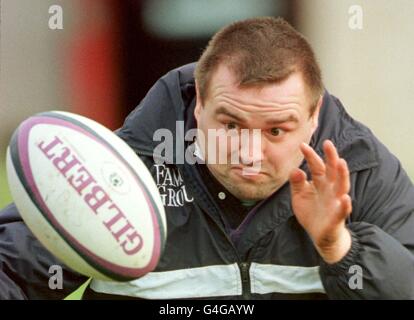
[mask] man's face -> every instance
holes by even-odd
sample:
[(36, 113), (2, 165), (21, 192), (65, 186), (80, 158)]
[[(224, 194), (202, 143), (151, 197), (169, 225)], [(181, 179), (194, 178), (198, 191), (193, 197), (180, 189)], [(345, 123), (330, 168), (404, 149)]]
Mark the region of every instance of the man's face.
[[(229, 191), (236, 197), (243, 200), (260, 200), (268, 197), (288, 181), (290, 172), (301, 164), (303, 157), (298, 146), (303, 142), (309, 143), (311, 137), (317, 126), (317, 120), (322, 99), (318, 102), (318, 106), (311, 117), (310, 112), (311, 101), (300, 73), (295, 73), (279, 84), (267, 84), (259, 86), (241, 88), (237, 86), (236, 80), (231, 72), (225, 65), (221, 65), (212, 76), (208, 93), (203, 106), (197, 92), (197, 102), (195, 110), (195, 116), (200, 130), (204, 133), (205, 140), (198, 137), (198, 142), (204, 155), (208, 168), (215, 178)], [(218, 137), (208, 138), (211, 129), (239, 136), (239, 143), (230, 143), (228, 138)], [(221, 152), (226, 153), (228, 162), (220, 165), (217, 154)], [(244, 137), (249, 137), (249, 143), (242, 143), (241, 134), (244, 130)], [(260, 129), (259, 135), (254, 136), (253, 129)], [(216, 148), (207, 147), (215, 142)], [(227, 139), (227, 143), (222, 143)]]

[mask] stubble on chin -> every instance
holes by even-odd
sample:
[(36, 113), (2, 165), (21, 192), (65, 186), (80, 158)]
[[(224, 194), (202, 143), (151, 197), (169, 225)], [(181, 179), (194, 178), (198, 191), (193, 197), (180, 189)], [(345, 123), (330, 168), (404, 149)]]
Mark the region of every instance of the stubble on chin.
[(278, 179), (270, 177), (266, 177), (266, 181), (259, 181), (255, 182), (249, 181), (243, 181), (242, 178), (238, 179), (233, 178), (230, 168), (224, 168), (226, 169), (221, 171), (213, 169), (210, 169), (210, 171), (213, 175), (232, 195), (241, 200), (253, 200), (257, 201), (262, 200), (268, 197), (280, 188), (283, 183)]

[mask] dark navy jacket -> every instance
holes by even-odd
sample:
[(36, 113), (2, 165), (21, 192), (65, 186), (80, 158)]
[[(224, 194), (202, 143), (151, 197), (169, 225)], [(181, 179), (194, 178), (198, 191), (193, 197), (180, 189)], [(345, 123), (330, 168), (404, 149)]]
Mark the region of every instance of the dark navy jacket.
[[(139, 105), (127, 118), (123, 126), (116, 133), (130, 145), (147, 165), (158, 185), (166, 210), (168, 234), (165, 249), (156, 270), (135, 281), (122, 283), (92, 280), (84, 298), (148, 298), (153, 299), (194, 298), (255, 299), (301, 298), (362, 299), (414, 299), (414, 187), (400, 163), (372, 133), (369, 129), (349, 116), (338, 99), (325, 92), (319, 119), (319, 126), (310, 143), (321, 156), (322, 142), (326, 139), (332, 140), (342, 157), (347, 161), (351, 175), (351, 194), (353, 210), (347, 224), (352, 236), (352, 246), (346, 256), (336, 264), (328, 265), (321, 259), (304, 229), (300, 226), (292, 212), (289, 187), (288, 183), (254, 209), (254, 215), (236, 243), (229, 239), (216, 198), (206, 187), (196, 166), (181, 162), (184, 152), (192, 142), (181, 140), (187, 131), (197, 126), (193, 114), (195, 104), (194, 63), (171, 71), (158, 81)], [(11, 205), (0, 214), (0, 298), (60, 298), (78, 286), (86, 279), (65, 267), (63, 291), (48, 289), (49, 265), (60, 263), (37, 242), (21, 220), (15, 206)], [(154, 133), (159, 128), (169, 129), (173, 134), (175, 149), (174, 154), (157, 154), (154, 150), (160, 142), (153, 139)], [(164, 160), (164, 164), (155, 164), (153, 159)], [(175, 125), (180, 119), (184, 125)], [(304, 162), (302, 168), (308, 170)]]

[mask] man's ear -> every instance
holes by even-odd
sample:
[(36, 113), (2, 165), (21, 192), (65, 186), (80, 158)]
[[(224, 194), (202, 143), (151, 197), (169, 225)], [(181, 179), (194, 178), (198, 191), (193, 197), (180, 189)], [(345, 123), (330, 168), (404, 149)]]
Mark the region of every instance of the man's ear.
[(323, 102), (323, 96), (322, 94), (318, 100), (317, 105), (314, 111), (312, 116), (311, 117), (312, 125), (311, 123), (312, 134), (315, 132), (318, 126), (318, 122), (320, 110), (322, 106)]
[(196, 105), (194, 111), (194, 115), (197, 122), (198, 124), (200, 116), (200, 115), (203, 108), (202, 103), (202, 101), (200, 97), (199, 88), (196, 80), (195, 84), (196, 94)]

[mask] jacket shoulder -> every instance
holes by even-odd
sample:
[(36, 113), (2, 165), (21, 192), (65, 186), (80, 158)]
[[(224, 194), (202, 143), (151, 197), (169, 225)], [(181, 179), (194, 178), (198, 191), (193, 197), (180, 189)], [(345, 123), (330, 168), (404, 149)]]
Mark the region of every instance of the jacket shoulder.
[[(136, 108), (127, 116), (122, 127), (116, 131), (117, 135), (127, 142), (135, 151), (142, 154), (151, 155), (160, 141), (154, 139), (157, 130), (162, 130), (171, 134), (175, 138), (177, 121), (185, 121), (190, 106), (195, 100), (195, 94), (193, 74), (195, 63), (191, 63), (170, 71), (158, 80), (152, 87)], [(161, 135), (163, 133), (158, 131)]]
[(380, 164), (381, 156), (384, 152), (389, 152), (380, 142), (369, 128), (365, 125), (351, 117), (339, 99), (332, 95), (326, 92), (324, 98), (319, 118), (319, 127), (314, 135), (313, 140), (315, 150), (321, 155), (323, 155), (323, 143), (326, 139), (330, 139), (336, 147), (340, 156), (347, 161), (350, 172), (356, 172), (376, 167)]

